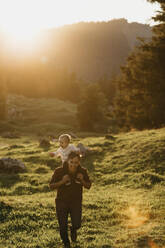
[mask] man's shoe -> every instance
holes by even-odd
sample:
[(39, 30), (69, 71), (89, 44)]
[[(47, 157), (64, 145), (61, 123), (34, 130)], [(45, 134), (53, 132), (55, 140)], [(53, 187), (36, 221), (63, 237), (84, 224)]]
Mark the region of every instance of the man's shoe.
[(64, 243), (64, 248), (70, 248), (71, 246), (70, 247), (70, 242), (66, 242), (68, 243)]
[(71, 239), (74, 243), (77, 239), (77, 230), (76, 229), (72, 229), (72, 227), (70, 228), (71, 232)]

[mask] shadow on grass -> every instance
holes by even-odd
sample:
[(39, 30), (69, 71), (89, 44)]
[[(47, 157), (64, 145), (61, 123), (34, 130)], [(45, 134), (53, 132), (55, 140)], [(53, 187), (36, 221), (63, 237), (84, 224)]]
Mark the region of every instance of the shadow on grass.
[(50, 151), (50, 146), (48, 147), (39, 147), (42, 148), (43, 151), (46, 152)]
[[(104, 146), (101, 147), (104, 149), (92, 151), (87, 154), (83, 159), (82, 157), (82, 166), (86, 168), (91, 172), (93, 172), (95, 170), (94, 163), (95, 162), (100, 163), (104, 160), (106, 152), (106, 149), (103, 148)], [(100, 147), (100, 144), (99, 145)]]
[(45, 174), (49, 171), (44, 167), (41, 166), (39, 167), (35, 170), (35, 173), (40, 174)]
[(152, 248), (150, 247), (157, 248), (159, 247), (157, 245), (153, 243), (152, 246), (150, 245), (151, 241), (149, 237), (147, 236), (142, 236), (138, 238), (137, 243), (137, 248), (142, 248), (140, 247), (148, 248)]
[(52, 170), (54, 171), (57, 167), (62, 166), (62, 162), (60, 160), (58, 161), (54, 159), (47, 159), (49, 160), (45, 160), (45, 164)]
[(20, 176), (17, 174), (13, 174), (13, 173), (11, 174), (0, 174), (0, 180), (1, 178), (0, 183), (0, 187), (5, 188), (10, 188), (19, 181), (21, 181)]
[(12, 193), (11, 195), (29, 195), (37, 193), (44, 193), (42, 192), (46, 193), (51, 191), (50, 190), (49, 185), (45, 184), (39, 187), (40, 186), (31, 186), (33, 185), (26, 186), (18, 185)]
[(0, 203), (0, 221), (1, 223), (5, 222), (10, 212), (12, 211), (12, 207), (11, 206), (7, 204), (2, 201)]
[(40, 164), (48, 166), (51, 170), (55, 170), (55, 168), (58, 168), (56, 167), (61, 166), (62, 162), (61, 164), (60, 159), (59, 161), (53, 158), (48, 159), (46, 158), (42, 158), (38, 155), (39, 156), (30, 156), (23, 159), (24, 162), (26, 162), (34, 164)]
[(37, 156), (30, 156), (23, 159), (24, 162), (39, 163), (43, 162), (42, 161), (41, 157), (39, 155)]

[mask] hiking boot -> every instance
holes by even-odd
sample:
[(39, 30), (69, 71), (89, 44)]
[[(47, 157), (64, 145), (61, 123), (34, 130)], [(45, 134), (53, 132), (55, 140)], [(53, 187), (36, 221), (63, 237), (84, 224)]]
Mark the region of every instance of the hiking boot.
[(71, 239), (74, 243), (77, 239), (77, 230), (76, 229), (72, 229), (72, 227), (70, 228), (71, 232)]

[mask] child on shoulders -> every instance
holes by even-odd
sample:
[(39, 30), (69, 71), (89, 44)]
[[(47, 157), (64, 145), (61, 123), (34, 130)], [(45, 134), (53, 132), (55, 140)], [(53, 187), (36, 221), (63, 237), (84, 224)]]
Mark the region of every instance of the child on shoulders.
[(56, 150), (58, 151), (49, 153), (51, 157), (57, 156), (55, 157), (61, 157), (61, 158), (63, 164), (68, 159), (68, 155), (72, 152), (78, 152), (76, 153), (80, 154), (80, 150), (77, 146), (76, 148), (73, 144), (70, 144), (71, 140), (71, 136), (68, 134), (63, 134), (59, 136), (59, 141), (60, 147)]

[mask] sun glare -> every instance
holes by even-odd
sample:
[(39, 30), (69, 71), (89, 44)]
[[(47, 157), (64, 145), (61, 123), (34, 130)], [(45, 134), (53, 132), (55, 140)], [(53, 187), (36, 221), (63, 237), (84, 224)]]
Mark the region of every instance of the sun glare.
[(38, 7), (39, 9), (39, 5), (34, 5), (31, 0), (24, 2), (26, 1), (18, 1), (20, 0), (11, 1), (5, 0), (7, 1), (3, 1), (3, 5), (0, 1), (2, 7), (0, 12), (0, 26), (1, 30), (5, 36), (6, 46), (10, 51), (11, 49), (15, 51), (19, 50), (22, 51), (22, 50), (27, 51), (35, 49), (39, 44), (39, 35), (42, 28), (43, 28), (42, 23), (37, 17), (37, 12), (36, 8)]
[(36, 46), (37, 41), (38, 37), (38, 31), (36, 30), (31, 29), (31, 27), (25, 27), (14, 25), (12, 25), (7, 28), (6, 28), (4, 33), (5, 33), (6, 38), (7, 46), (11, 48), (18, 49), (16, 48), (27, 50), (25, 49), (29, 49), (35, 46)]
[(141, 226), (145, 224), (149, 219), (149, 213), (145, 214), (140, 212), (139, 208), (136, 206), (131, 206), (127, 209), (126, 214), (128, 217), (127, 227), (130, 228), (136, 228)]
[(39, 32), (36, 30), (31, 29), (30, 27), (24, 28), (20, 26), (13, 26), (13, 29), (11, 25), (10, 28), (9, 28), (5, 30), (6, 44), (9, 50), (11, 49), (16, 51), (19, 49), (20, 51), (24, 50), (25, 51), (36, 49), (37, 46), (39, 42)]
[(19, 25), (21, 24), (12, 23), (14, 24), (9, 24), (5, 29), (5, 33), (9, 35), (12, 38), (18, 41), (18, 42), (31, 41), (32, 38), (36, 36), (37, 30), (33, 29), (33, 27), (29, 26), (31, 25), (27, 26), (23, 24)]
[[(141, 11), (143, 5), (142, 1), (137, 1), (137, 8), (134, 7), (134, 3), (132, 6), (132, 0), (127, 0), (125, 5), (125, 0), (123, 6), (119, 11), (118, 5), (123, 3), (123, 1), (119, 0), (114, 1), (102, 0), (72, 0), (68, 1), (64, 0), (59, 1), (55, 0), (0, 0), (0, 31), (3, 31), (8, 38), (8, 48), (29, 50), (35, 47), (40, 45), (40, 41), (38, 38), (38, 34), (41, 30), (82, 21), (96, 21), (109, 20), (115, 18), (126, 18), (132, 21), (131, 16), (136, 17), (134, 13), (138, 7)], [(143, 20), (149, 15), (150, 11), (147, 7), (149, 5), (146, 5), (146, 11), (149, 11), (147, 16), (146, 12), (142, 18)], [(131, 8), (124, 8), (128, 4)], [(137, 19), (141, 17), (138, 14)], [(140, 11), (137, 13), (142, 13)]]
[(156, 244), (156, 243), (151, 240), (149, 240), (148, 243), (149, 247), (152, 248), (165, 248), (165, 246), (161, 247)]

